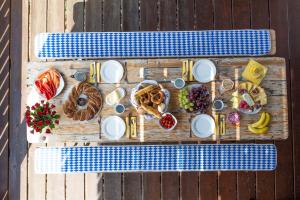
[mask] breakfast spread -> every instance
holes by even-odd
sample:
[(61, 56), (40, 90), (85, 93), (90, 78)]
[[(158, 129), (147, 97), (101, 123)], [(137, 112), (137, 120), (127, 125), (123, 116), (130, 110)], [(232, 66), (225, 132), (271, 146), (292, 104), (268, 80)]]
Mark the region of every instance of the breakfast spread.
[(98, 113), (102, 106), (102, 99), (101, 95), (98, 90), (98, 89), (85, 82), (81, 82), (81, 83), (74, 87), (73, 87), (71, 92), (69, 95), (68, 100), (65, 101), (63, 105), (63, 109), (64, 113), (67, 117), (71, 118), (74, 120), (78, 120), (82, 121), (86, 120), (90, 120), (95, 117), (96, 114)]
[[(229, 75), (228, 70), (223, 78), (216, 77), (216, 68), (214, 63), (209, 60), (201, 59), (193, 65), (194, 61), (183, 60), (182, 77), (174, 76), (165, 81), (145, 80), (132, 87), (132, 82), (124, 84), (112, 85), (106, 83), (120, 83), (125, 69), (119, 62), (109, 61), (101, 65), (95, 62), (90, 65), (90, 74), (83, 70), (70, 73), (77, 81), (88, 79), (87, 82), (82, 82), (71, 88), (66, 100), (64, 100), (60, 110), (71, 120), (87, 121), (95, 118), (102, 108), (102, 98), (100, 91), (105, 95), (105, 114), (116, 112), (117, 116), (108, 117), (100, 124), (105, 137), (112, 139), (120, 139), (126, 133), (127, 139), (138, 139), (140, 127), (143, 122), (140, 117), (153, 121), (156, 127), (170, 132), (174, 129), (181, 131), (183, 120), (181, 116), (177, 119), (168, 109), (171, 96), (170, 91), (175, 94), (172, 98), (172, 112), (189, 116), (188, 126), (193, 134), (200, 138), (210, 137), (214, 133), (220, 136), (225, 135), (234, 128), (244, 128), (248, 134), (266, 134), (271, 128), (271, 112), (265, 111), (268, 100), (267, 94), (261, 83), (266, 75), (268, 68), (251, 59), (242, 72), (243, 80), (224, 77)], [(63, 87), (63, 78), (55, 68), (50, 68), (37, 76), (34, 83), (37, 90), (42, 96), (49, 100), (57, 96)], [(131, 91), (130, 98), (126, 97), (126, 91)], [(110, 66), (116, 66), (116, 71), (111, 70)], [(181, 76), (181, 72), (176, 71), (177, 75)], [(135, 110), (131, 110), (130, 106), (134, 106)], [(219, 89), (220, 93), (213, 91)], [(129, 106), (126, 101), (131, 101)], [(243, 123), (244, 119), (248, 124)]]

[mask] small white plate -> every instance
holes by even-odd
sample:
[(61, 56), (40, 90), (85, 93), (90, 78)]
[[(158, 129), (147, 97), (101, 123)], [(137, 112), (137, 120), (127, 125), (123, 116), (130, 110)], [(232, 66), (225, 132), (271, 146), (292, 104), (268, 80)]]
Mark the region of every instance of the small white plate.
[[(64, 80), (61, 75), (62, 74), (58, 74), (60, 75), (60, 82), (58, 87), (56, 91), (56, 93), (51, 99), (57, 96), (61, 93), (63, 89), (65, 84), (64, 85)], [(37, 88), (35, 84), (34, 85), (35, 91), (37, 92), (40, 97), (46, 98), (44, 94), (40, 93), (38, 88)]]
[(215, 123), (214, 119), (210, 116), (206, 114), (200, 114), (202, 115), (197, 115), (196, 117), (192, 119), (191, 125), (192, 131), (197, 137), (201, 138), (205, 138), (210, 136), (214, 133), (215, 129)]
[(101, 65), (101, 76), (102, 80), (106, 83), (118, 83), (120, 82), (122, 78), (124, 73), (124, 69), (122, 65), (118, 62), (114, 60), (110, 60), (105, 62)]
[(207, 59), (200, 59), (194, 64), (193, 69), (192, 71), (193, 75), (198, 82), (206, 83), (211, 81), (215, 80), (216, 70), (216, 68), (213, 62)]
[(254, 110), (255, 111), (250, 111), (242, 109), (236, 109), (239, 111), (245, 114), (252, 115), (259, 113), (261, 111), (262, 107), (259, 108)]
[[(106, 94), (105, 100), (106, 104), (110, 105), (111, 106), (115, 105), (115, 104), (119, 103), (120, 100), (126, 96), (126, 90), (123, 88), (119, 87), (117, 88), (113, 91), (107, 95)], [(119, 97), (117, 101), (115, 101), (115, 102), (111, 100), (113, 94), (111, 93), (115, 92), (118, 93)]]
[(121, 118), (117, 116), (112, 116), (105, 118), (101, 124), (101, 129), (102, 133), (104, 133), (106, 137), (112, 140), (117, 140), (121, 138), (124, 134), (126, 130), (126, 126), (124, 120)]

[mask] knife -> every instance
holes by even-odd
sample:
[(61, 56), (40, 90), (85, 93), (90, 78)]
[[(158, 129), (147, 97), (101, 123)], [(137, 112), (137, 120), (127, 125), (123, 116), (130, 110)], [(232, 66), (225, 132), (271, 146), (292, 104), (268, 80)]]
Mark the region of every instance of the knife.
[(215, 113), (217, 114), (214, 114), (215, 122), (215, 134), (218, 135), (219, 135), (220, 131), (219, 130), (220, 126), (219, 125), (219, 114)]
[(90, 68), (89, 81), (91, 83), (95, 83), (96, 82), (95, 75), (96, 77), (95, 63), (96, 62), (94, 62), (90, 64)]
[(98, 63), (96, 65), (96, 70), (97, 74), (96, 72), (97, 76), (97, 83), (101, 83), (101, 72), (100, 74), (101, 65), (102, 64)]
[(227, 134), (226, 133), (226, 116), (227, 115), (223, 114), (223, 135)]
[(189, 61), (189, 81), (193, 81), (194, 79), (192, 71), (193, 71), (193, 61), (191, 61), (193, 60)]
[(130, 116), (126, 116), (125, 120), (126, 126), (126, 137), (129, 138), (130, 138), (131, 134), (131, 130), (129, 118), (130, 118)]

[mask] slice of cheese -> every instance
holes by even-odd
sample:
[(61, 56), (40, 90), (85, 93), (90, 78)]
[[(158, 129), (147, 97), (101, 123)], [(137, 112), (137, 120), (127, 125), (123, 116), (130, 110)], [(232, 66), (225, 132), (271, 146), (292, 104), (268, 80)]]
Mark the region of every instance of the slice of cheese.
[(253, 89), (254, 84), (250, 83), (252, 82), (247, 82), (246, 85), (247, 90), (250, 91), (251, 91), (252, 87)]
[(267, 98), (264, 98), (260, 99), (261, 106), (262, 105), (266, 105), (267, 103)]
[(239, 95), (238, 91), (236, 91), (232, 93), (232, 96), (237, 97), (239, 97)]
[(240, 100), (240, 99), (236, 97), (232, 97), (230, 101), (233, 102), (239, 102)]
[(233, 102), (232, 104), (232, 108), (237, 109), (238, 109), (239, 105), (239, 102)]

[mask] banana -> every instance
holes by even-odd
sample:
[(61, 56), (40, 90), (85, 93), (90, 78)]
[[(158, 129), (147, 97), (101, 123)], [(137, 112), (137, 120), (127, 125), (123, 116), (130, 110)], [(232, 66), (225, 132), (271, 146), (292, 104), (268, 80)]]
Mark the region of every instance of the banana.
[(263, 128), (268, 126), (270, 122), (271, 118), (270, 114), (268, 113), (266, 113), (265, 121), (260, 125), (256, 127), (259, 128)]
[(265, 134), (269, 129), (269, 127), (259, 128), (255, 128), (250, 125), (248, 125), (248, 130), (252, 132), (252, 133), (259, 134)]
[(252, 124), (249, 125), (254, 128), (258, 128), (258, 126), (261, 126), (264, 122), (266, 118), (266, 114), (267, 113), (263, 112), (260, 117), (258, 121)]

